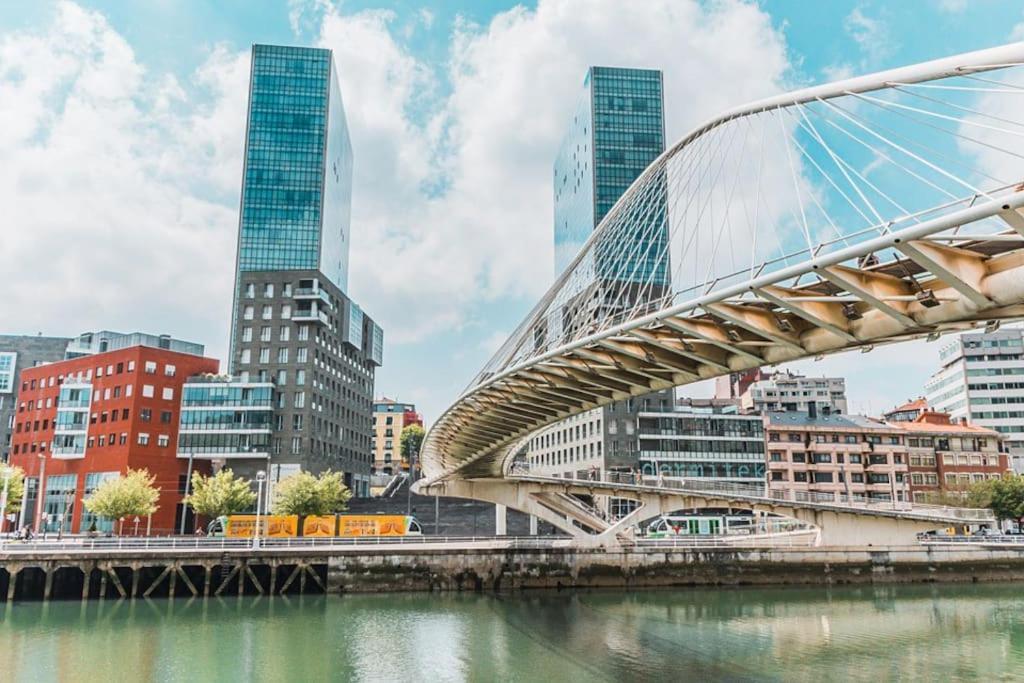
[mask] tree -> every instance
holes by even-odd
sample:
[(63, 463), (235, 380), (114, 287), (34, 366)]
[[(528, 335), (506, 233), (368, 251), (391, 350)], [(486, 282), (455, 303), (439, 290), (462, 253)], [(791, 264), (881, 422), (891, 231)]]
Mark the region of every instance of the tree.
[(299, 472), (284, 479), (275, 486), (273, 510), (276, 515), (323, 515), (347, 510), (347, 503), (352, 494), (344, 484), (342, 474), (328, 471), (317, 477), (307, 472)]
[(991, 500), (989, 506), (1000, 521), (1010, 519), (1021, 520), (1024, 516), (1024, 475), (1009, 475), (997, 480), (992, 480), (991, 487)]
[(412, 464), (414, 456), (418, 456), (425, 434), (423, 427), (417, 424), (410, 424), (403, 429), (400, 438), (401, 459), (406, 463)]
[(136, 470), (128, 469), (123, 475), (106, 479), (101, 483), (91, 495), (83, 500), (84, 506), (90, 513), (113, 521), (130, 516), (143, 516), (152, 514), (158, 509), (157, 502), (160, 490), (154, 486), (155, 478), (146, 469)]
[(992, 503), (994, 488), (999, 480), (988, 479), (972, 483), (967, 492), (965, 503), (967, 507), (974, 508), (990, 508)]
[(250, 509), (256, 501), (256, 493), (252, 491), (250, 482), (234, 475), (231, 470), (226, 468), (209, 477), (196, 472), (192, 474), (191, 485), (192, 493), (186, 498), (186, 503), (192, 506), (195, 512), (206, 517), (211, 518), (234, 514)]
[(19, 512), (21, 508), (24, 491), (24, 473), (22, 469), (18, 467), (0, 465), (0, 488), (2, 488), (4, 479), (9, 474), (7, 497), (7, 503), (5, 509), (0, 510), (0, 515), (4, 515)]

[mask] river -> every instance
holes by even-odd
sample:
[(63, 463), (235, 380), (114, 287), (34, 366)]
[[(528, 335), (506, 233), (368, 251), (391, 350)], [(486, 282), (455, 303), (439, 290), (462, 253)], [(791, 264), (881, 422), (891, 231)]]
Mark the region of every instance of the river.
[(23, 603), (0, 607), (0, 680), (39, 683), (45, 681), (552, 681), (559, 683), (590, 681), (970, 681), (1024, 680), (1024, 596), (1020, 585), (930, 585), (822, 588), (650, 590), (646, 591), (543, 592), (507, 595), (408, 594), (187, 600)]

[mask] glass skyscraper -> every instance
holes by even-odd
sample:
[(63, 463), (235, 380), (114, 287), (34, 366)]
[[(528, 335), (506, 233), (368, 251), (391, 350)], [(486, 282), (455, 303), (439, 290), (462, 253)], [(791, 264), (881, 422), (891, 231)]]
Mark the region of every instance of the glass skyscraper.
[(238, 272), (278, 270), (319, 270), (344, 292), (347, 288), (353, 155), (341, 96), (330, 50), (323, 49), (253, 45), (249, 108), (241, 202), (238, 253)]
[[(380, 327), (354, 303), (347, 292), (353, 155), (332, 51), (322, 49), (253, 45), (252, 57), (229, 366), (233, 385), (250, 388), (272, 386), (272, 413), (268, 436), (226, 439), (243, 450), (230, 456), (235, 472), (247, 477), (262, 469), (281, 475), (296, 471), (340, 471), (356, 495), (367, 494), (372, 456), (371, 413), (375, 369), (383, 362), (383, 333)], [(196, 437), (205, 443), (212, 437), (205, 433)]]
[[(554, 164), (555, 274), (560, 274), (572, 261), (591, 233), (632, 183), (665, 150), (662, 73), (656, 70), (604, 67), (591, 67), (587, 73), (577, 107)], [(652, 281), (667, 286), (670, 275), (666, 257), (659, 258), (668, 238), (665, 191), (660, 191), (649, 197), (650, 210), (639, 212), (646, 217), (634, 230), (597, 245), (593, 266), (595, 278), (642, 283)]]

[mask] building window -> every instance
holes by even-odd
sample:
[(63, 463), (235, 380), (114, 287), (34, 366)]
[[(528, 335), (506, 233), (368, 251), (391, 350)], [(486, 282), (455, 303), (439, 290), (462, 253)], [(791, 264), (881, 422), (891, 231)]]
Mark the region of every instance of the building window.
[(268, 305), (264, 305), (262, 309), (262, 316), (261, 316), (263, 320), (272, 320), (272, 306)]
[(254, 283), (247, 283), (245, 286), (245, 298), (255, 298), (255, 287)]
[(144, 365), (144, 372), (147, 374), (155, 374), (157, 366), (156, 362), (152, 361), (146, 361)]
[(301, 450), (301, 437), (292, 437), (291, 446), (291, 454), (299, 454)]
[(242, 334), (242, 342), (252, 342), (252, 327), (243, 327)]
[(170, 424), (172, 420), (172, 411), (161, 411), (160, 418), (160, 422), (166, 424)]
[(299, 386), (305, 385), (305, 370), (300, 369), (296, 371), (295, 377), (295, 381), (296, 385), (301, 385)]
[(299, 325), (297, 332), (297, 339), (300, 341), (307, 341), (309, 338), (309, 325)]
[(290, 327), (286, 325), (280, 328), (279, 333), (279, 341), (286, 342), (290, 340)]
[(149, 434), (140, 432), (138, 435), (137, 440), (138, 444), (145, 446), (149, 444)]
[(176, 365), (166, 364), (164, 371), (165, 376), (171, 377), (175, 376), (176, 372)]
[(169, 436), (162, 434), (158, 436), (157, 443), (158, 447), (167, 447), (169, 444)]
[(283, 304), (281, 308), (281, 319), (290, 319), (292, 314), (292, 310), (291, 305), (287, 304)]
[(154, 397), (154, 385), (144, 384), (142, 388), (142, 396), (148, 398)]
[(151, 422), (151, 410), (147, 408), (142, 408), (139, 413), (140, 417), (140, 421), (145, 422)]
[(251, 361), (251, 353), (250, 349), (244, 349), (241, 351), (240, 364), (249, 364)]
[(289, 356), (289, 349), (286, 347), (282, 347), (278, 349), (277, 363), (287, 363)]
[(299, 391), (294, 394), (294, 408), (300, 408), (304, 407), (305, 403), (305, 391)]
[(243, 310), (243, 320), (254, 320), (254, 307), (250, 305), (246, 305)]
[(265, 283), (264, 286), (263, 296), (267, 298), (273, 298), (274, 294), (274, 283)]
[(272, 328), (269, 326), (261, 326), (260, 341), (267, 342), (271, 341)]
[(308, 349), (304, 347), (297, 349), (296, 358), (296, 363), (306, 363), (308, 360)]
[(164, 387), (162, 390), (162, 400), (173, 400), (174, 396), (174, 389), (170, 387)]
[(283, 386), (282, 387), (287, 385), (287, 371), (282, 369), (278, 371), (276, 384), (279, 386)]

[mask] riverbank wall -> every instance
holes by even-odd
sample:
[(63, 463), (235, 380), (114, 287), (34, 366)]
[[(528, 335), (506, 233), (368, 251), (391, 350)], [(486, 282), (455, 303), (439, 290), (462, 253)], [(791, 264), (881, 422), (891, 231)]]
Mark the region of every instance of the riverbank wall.
[(101, 599), (152, 597), (192, 597), (229, 595), (427, 591), (509, 591), (539, 589), (683, 587), (688, 586), (797, 585), (1007, 581), (1024, 580), (1024, 551), (1014, 549), (935, 545), (903, 547), (825, 548), (692, 548), (680, 549), (638, 548), (614, 551), (568, 547), (474, 547), (470, 548), (372, 547), (283, 549), (124, 551), (106, 550), (0, 555), (0, 600)]

